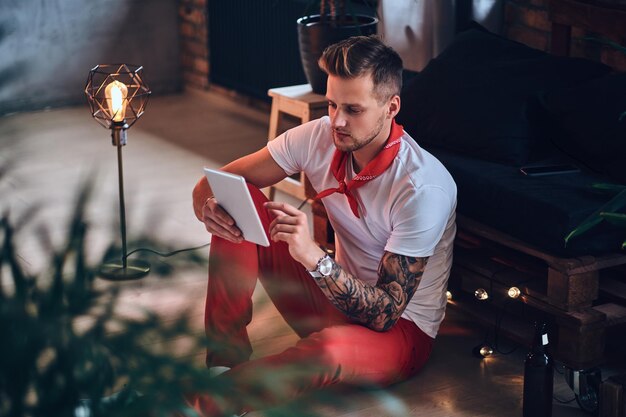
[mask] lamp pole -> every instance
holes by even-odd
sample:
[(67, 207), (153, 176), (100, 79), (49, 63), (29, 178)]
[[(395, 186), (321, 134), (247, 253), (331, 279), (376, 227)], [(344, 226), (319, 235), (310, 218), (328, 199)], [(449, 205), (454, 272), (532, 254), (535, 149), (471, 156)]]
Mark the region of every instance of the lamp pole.
[(150, 269), (150, 265), (146, 262), (139, 260), (127, 260), (126, 226), (125, 205), (124, 190), (123, 171), (122, 148), (127, 142), (127, 132), (128, 126), (125, 120), (111, 122), (111, 131), (112, 143), (117, 149), (118, 176), (119, 198), (120, 226), (122, 245), (121, 263), (115, 262), (109, 262), (102, 265), (99, 272), (101, 277), (113, 280), (128, 280), (141, 278), (149, 273)]
[(111, 121), (111, 131), (112, 143), (117, 149), (118, 176), (119, 196), (120, 225), (122, 245), (121, 263), (115, 262), (109, 262), (102, 265), (98, 274), (104, 278), (114, 280), (128, 280), (141, 278), (149, 273), (150, 269), (150, 265), (146, 262), (139, 260), (127, 260), (126, 228), (125, 203), (124, 192), (123, 171), (122, 148), (127, 142), (127, 133), (128, 125), (125, 120), (122, 121)]
[(122, 268), (127, 269), (127, 260), (126, 227), (125, 204), (124, 192), (123, 171), (122, 148), (126, 143), (126, 130), (128, 126), (125, 121), (120, 122), (113, 122), (111, 130), (112, 134), (112, 144), (117, 147), (118, 176), (119, 190), (120, 229), (121, 230), (122, 248)]

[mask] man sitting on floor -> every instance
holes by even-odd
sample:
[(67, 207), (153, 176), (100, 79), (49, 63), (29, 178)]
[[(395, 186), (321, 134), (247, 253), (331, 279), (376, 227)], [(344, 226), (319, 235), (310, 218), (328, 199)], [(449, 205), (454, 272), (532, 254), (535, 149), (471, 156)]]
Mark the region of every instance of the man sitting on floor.
[[(238, 390), (254, 387), (266, 405), (291, 398), (303, 392), (342, 382), (372, 384), (383, 387), (414, 376), (427, 361), (445, 311), (447, 282), (450, 270), (455, 229), (456, 185), (448, 172), (438, 160), (420, 147), (394, 120), (400, 108), (402, 62), (398, 54), (375, 37), (354, 37), (327, 48), (318, 64), (328, 74), (327, 93), (329, 115), (289, 130), (262, 149), (226, 165), (223, 170), (244, 176), (271, 243), (267, 248), (244, 241), (236, 224), (216, 201), (205, 178), (198, 182), (193, 193), (194, 213), (212, 235), (205, 320), (206, 332), (212, 343), (207, 354), (207, 366), (226, 371)], [(305, 213), (285, 203), (269, 202), (258, 189), (270, 186), (297, 172), (304, 172), (321, 198), (336, 235), (336, 260), (329, 257), (311, 238)], [(296, 345), (276, 355), (249, 361), (252, 351), (246, 330), (252, 316), (252, 296), (258, 277), (276, 308), (301, 339)], [(206, 394), (189, 397), (195, 408), (205, 415), (239, 412), (253, 406), (243, 401), (244, 395), (220, 399), (219, 404)], [(279, 382), (289, 387), (279, 399), (274, 392), (258, 392), (259, 369), (274, 370), (288, 380)], [(295, 374), (279, 372), (301, 363), (303, 368)]]

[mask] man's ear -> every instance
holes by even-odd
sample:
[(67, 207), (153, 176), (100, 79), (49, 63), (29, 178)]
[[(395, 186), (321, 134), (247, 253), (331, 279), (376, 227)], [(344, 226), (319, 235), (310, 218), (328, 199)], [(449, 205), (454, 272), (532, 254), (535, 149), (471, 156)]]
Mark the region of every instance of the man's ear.
[(394, 95), (390, 100), (388, 104), (388, 118), (392, 119), (397, 115), (399, 111), (401, 106), (401, 102), (400, 97), (399, 95)]

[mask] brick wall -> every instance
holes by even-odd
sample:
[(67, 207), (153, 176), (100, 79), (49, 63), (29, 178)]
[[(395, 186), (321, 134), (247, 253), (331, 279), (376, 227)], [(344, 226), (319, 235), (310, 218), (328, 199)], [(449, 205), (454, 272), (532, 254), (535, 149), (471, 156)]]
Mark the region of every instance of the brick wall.
[[(207, 30), (207, 0), (179, 0), (179, 13), (181, 44), (181, 57), (184, 83), (188, 87), (207, 89), (209, 85), (208, 76), (210, 69), (210, 65)], [(513, 39), (538, 49), (549, 51), (551, 26), (547, 9), (548, 0), (505, 0), (505, 11), (504, 34), (507, 38)], [(601, 61), (620, 71), (626, 71), (626, 54), (609, 47), (582, 39), (590, 34), (574, 26), (572, 33), (571, 55), (588, 58)], [(610, 39), (624, 46), (626, 40), (614, 37)]]
[[(523, 43), (538, 49), (549, 51), (550, 43), (551, 23), (549, 19), (547, 8), (548, 0), (505, 0), (505, 16), (504, 35), (509, 38)], [(608, 46), (586, 40), (584, 38), (593, 34), (572, 26), (571, 56), (584, 57), (595, 60), (599, 60), (620, 71), (626, 71), (626, 54)], [(624, 46), (626, 40), (615, 36), (602, 36)]]
[(207, 89), (209, 84), (208, 78), (209, 70), (209, 58), (207, 16), (207, 0), (181, 0), (179, 3), (179, 18), (180, 43), (182, 71), (183, 79), (186, 87), (203, 89)]

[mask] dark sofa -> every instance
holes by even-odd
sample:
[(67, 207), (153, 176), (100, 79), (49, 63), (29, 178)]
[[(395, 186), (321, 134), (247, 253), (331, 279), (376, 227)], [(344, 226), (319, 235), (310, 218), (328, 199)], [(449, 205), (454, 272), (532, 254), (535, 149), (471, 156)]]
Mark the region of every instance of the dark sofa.
[[(624, 231), (603, 224), (584, 235), (573, 239), (565, 247), (564, 236), (612, 197), (592, 190), (592, 183), (626, 183), (626, 118), (620, 121), (619, 116), (626, 108), (626, 74), (615, 74), (605, 65), (585, 59), (554, 56), (493, 34), (478, 25), (458, 34), (448, 48), (405, 84), (402, 95), (402, 107), (397, 119), (419, 144), (439, 158), (452, 174), (458, 186), (458, 214), (477, 221), (556, 256), (570, 257), (618, 252), (624, 239)], [(529, 177), (520, 173), (521, 166), (570, 162), (581, 169), (579, 173)]]

